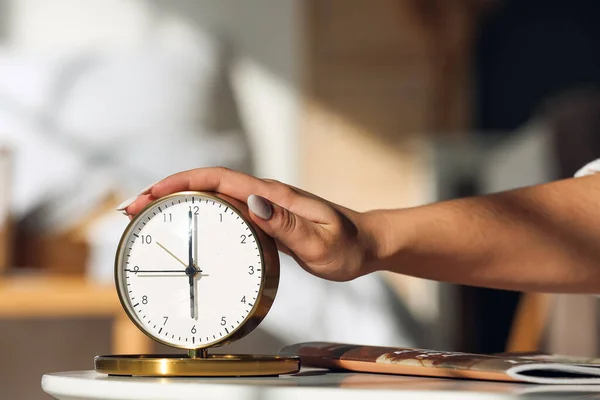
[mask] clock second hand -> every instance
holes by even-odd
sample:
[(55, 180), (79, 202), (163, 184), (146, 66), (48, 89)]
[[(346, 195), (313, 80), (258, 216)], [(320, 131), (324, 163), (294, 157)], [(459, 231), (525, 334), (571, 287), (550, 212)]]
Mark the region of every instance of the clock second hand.
[[(185, 267), (187, 268), (189, 266), (183, 262), (180, 258), (173, 254), (173, 252), (172, 252), (159, 242), (155, 242), (155, 243), (171, 256)], [(202, 272), (198, 267), (197, 270), (199, 273), (198, 275), (202, 277), (205, 276), (209, 276), (209, 274), (204, 274), (200, 273)], [(186, 272), (186, 270), (171, 270), (167, 272)], [(143, 271), (146, 272), (156, 272), (158, 271), (148, 270)], [(132, 270), (131, 272), (136, 272)], [(142, 272), (138, 270), (137, 272)], [(166, 272), (168, 271), (163, 271)]]
[(160, 243), (158, 242), (156, 242), (158, 246), (162, 248), (164, 250), (170, 255), (174, 258), (185, 267), (187, 268), (187, 265), (180, 259), (176, 256), (169, 250)]

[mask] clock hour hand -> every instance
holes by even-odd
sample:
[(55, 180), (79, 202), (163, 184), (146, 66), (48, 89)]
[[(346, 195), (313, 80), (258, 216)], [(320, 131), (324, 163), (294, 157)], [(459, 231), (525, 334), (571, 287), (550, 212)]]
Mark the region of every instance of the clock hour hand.
[(128, 272), (139, 273), (167, 273), (171, 272), (184, 273), (187, 271), (183, 270), (149, 270), (131, 269), (126, 269), (124, 270)]

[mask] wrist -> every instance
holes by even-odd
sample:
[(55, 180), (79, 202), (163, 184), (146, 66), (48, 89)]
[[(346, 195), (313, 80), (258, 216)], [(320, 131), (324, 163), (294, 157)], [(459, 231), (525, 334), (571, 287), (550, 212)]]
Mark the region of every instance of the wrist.
[(393, 254), (398, 252), (402, 246), (398, 243), (398, 239), (393, 228), (394, 226), (391, 220), (390, 210), (373, 210), (361, 214), (361, 229), (363, 236), (365, 251), (362, 268), (365, 274), (373, 272), (387, 270), (386, 262)]

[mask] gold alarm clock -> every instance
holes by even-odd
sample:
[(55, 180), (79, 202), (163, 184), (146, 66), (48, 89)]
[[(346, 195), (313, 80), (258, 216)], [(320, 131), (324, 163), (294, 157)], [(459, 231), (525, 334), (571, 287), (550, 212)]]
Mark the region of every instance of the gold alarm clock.
[(131, 321), (145, 334), (158, 343), (188, 351), (181, 355), (119, 355), (99, 356), (94, 359), (96, 372), (114, 375), (147, 376), (245, 376), (274, 375), (298, 372), (300, 365), (299, 358), (264, 355), (223, 355), (209, 354), (209, 349), (239, 340), (254, 330), (267, 314), (273, 303), (277, 292), (280, 270), (279, 257), (274, 241), (251, 221), (246, 204), (222, 194), (189, 191), (172, 194), (156, 200), (147, 206), (131, 220), (123, 234), (116, 253), (115, 268), (115, 284), (121, 304)]

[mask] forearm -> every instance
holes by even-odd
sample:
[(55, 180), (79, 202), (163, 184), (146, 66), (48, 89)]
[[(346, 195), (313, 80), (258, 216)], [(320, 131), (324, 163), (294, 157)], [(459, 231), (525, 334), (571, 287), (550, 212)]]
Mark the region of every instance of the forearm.
[(368, 268), (372, 270), (386, 270), (429, 279), (470, 285), (527, 291), (600, 293), (600, 175), (554, 182), (486, 196), (461, 199), (406, 209), (374, 211), (366, 215), (368, 229), (372, 232), (376, 248)]

